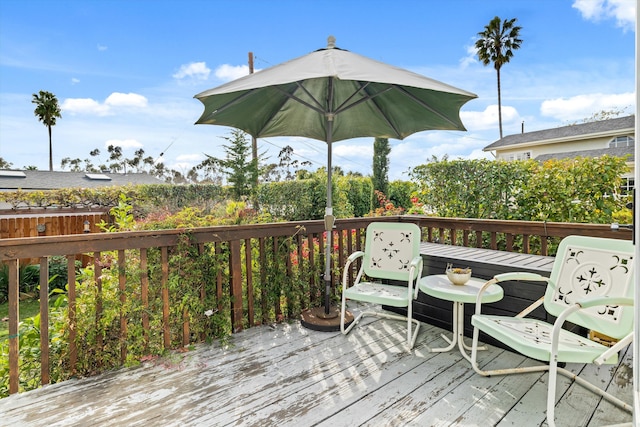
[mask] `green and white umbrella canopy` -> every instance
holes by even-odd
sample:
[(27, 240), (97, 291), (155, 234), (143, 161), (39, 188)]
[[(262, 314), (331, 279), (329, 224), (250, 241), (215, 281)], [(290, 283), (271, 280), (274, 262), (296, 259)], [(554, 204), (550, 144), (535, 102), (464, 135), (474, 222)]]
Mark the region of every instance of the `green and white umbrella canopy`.
[[(466, 130), (459, 117), (459, 108), (477, 95), (418, 74), (370, 59), (354, 53), (335, 47), (335, 38), (329, 37), (327, 47), (298, 58), (257, 72), (195, 95), (204, 104), (205, 110), (196, 123), (227, 126), (240, 129), (255, 137), (298, 136), (324, 141), (327, 145), (327, 167), (328, 177), (325, 225), (329, 231), (333, 226), (331, 183), (331, 146), (333, 142), (360, 137), (374, 137), (403, 139), (414, 133), (426, 130)], [(324, 278), (326, 283), (325, 314), (329, 312), (330, 264), (326, 261)], [(331, 259), (331, 233), (327, 233), (326, 260)]]

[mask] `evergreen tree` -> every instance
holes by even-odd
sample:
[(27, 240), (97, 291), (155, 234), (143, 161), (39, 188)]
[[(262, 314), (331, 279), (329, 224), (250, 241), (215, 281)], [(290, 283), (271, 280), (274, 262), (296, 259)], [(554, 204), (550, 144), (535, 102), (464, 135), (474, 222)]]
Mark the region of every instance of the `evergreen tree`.
[(240, 130), (233, 130), (230, 137), (223, 137), (230, 143), (227, 145), (223, 145), (226, 155), (226, 159), (218, 159), (211, 156), (206, 156), (211, 160), (219, 164), (226, 175), (228, 182), (232, 185), (231, 194), (237, 201), (244, 196), (249, 196), (253, 193), (259, 172), (258, 163), (258, 159), (251, 159), (251, 143), (247, 138), (247, 134)]
[(388, 194), (388, 187), (389, 155), (391, 150), (389, 142), (387, 138), (375, 138), (374, 143), (373, 168), (373, 176), (372, 180), (373, 186), (373, 191), (377, 190), (385, 194)]

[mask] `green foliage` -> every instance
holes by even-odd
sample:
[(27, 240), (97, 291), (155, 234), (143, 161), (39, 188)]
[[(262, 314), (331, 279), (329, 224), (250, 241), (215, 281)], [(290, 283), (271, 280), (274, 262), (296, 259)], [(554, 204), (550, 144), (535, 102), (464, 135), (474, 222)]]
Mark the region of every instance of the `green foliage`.
[[(20, 392), (37, 388), (41, 385), (40, 376), (40, 314), (23, 319), (19, 326), (19, 358), (20, 362), (19, 385)], [(66, 295), (59, 295), (53, 302), (49, 315), (49, 351), (51, 364), (50, 379), (52, 383), (68, 379), (70, 375), (66, 362), (68, 354), (68, 348), (64, 336), (66, 330), (65, 307), (67, 300)], [(9, 339), (1, 339), (0, 344), (0, 398), (9, 396), (9, 365), (8, 361), (9, 351)]]
[(320, 177), (314, 175), (311, 179), (275, 182), (260, 184), (257, 189), (257, 199), (262, 211), (269, 213), (273, 217), (293, 221), (315, 219), (319, 219), (323, 217), (326, 197), (326, 174), (323, 181)]
[(619, 195), (622, 174), (626, 172), (627, 167), (624, 159), (610, 156), (603, 156), (598, 158), (583, 158), (559, 160), (550, 160), (541, 164), (533, 160), (513, 162), (482, 160), (462, 160), (434, 159), (429, 163), (418, 166), (410, 174), (417, 186), (416, 202), (424, 205), (424, 211), (444, 217), (490, 218), (501, 219), (569, 222), (612, 223), (613, 213), (624, 209), (624, 201)]
[(516, 204), (517, 219), (528, 220), (542, 220), (564, 222), (595, 223), (613, 223), (613, 213), (624, 209), (625, 200), (620, 197), (621, 175), (628, 170), (624, 158), (606, 156), (595, 158), (580, 158), (564, 160), (549, 160), (542, 164), (532, 163), (531, 175), (525, 184), (521, 193), (517, 195)]
[(413, 182), (409, 181), (403, 181), (397, 180), (389, 183), (388, 190), (388, 196), (389, 200), (395, 205), (403, 208), (407, 210), (412, 207), (412, 203), (411, 199), (413, 194), (416, 190), (416, 186)]
[(208, 156), (211, 161), (221, 166), (227, 177), (227, 181), (231, 184), (231, 196), (236, 200), (240, 200), (242, 197), (251, 196), (258, 181), (258, 176), (259, 172), (258, 163), (259, 159), (251, 159), (251, 143), (247, 138), (247, 134), (240, 130), (236, 129), (231, 132), (231, 137), (223, 137), (229, 144), (223, 146), (226, 156), (225, 160)]
[(110, 211), (110, 214), (113, 219), (113, 224), (108, 224), (103, 219), (100, 223), (96, 224), (102, 231), (109, 232), (130, 230), (134, 228), (135, 222), (132, 214), (133, 208), (130, 204), (131, 199), (122, 192), (119, 196), (118, 205), (114, 206)]
[(521, 189), (526, 184), (528, 168), (533, 167), (534, 162), (512, 162), (485, 160), (449, 160), (445, 156), (441, 161), (434, 157), (429, 163), (415, 167), (409, 175), (417, 186), (417, 194), (419, 201), (423, 203), (427, 212), (432, 212), (443, 217), (490, 218), (513, 219), (513, 198)]
[(387, 138), (375, 138), (374, 140), (373, 171), (372, 183), (373, 185), (373, 190), (377, 190), (385, 194), (388, 194), (388, 186), (389, 156), (391, 149), (389, 142)]
[[(39, 284), (39, 265), (21, 265), (19, 268), (19, 292), (22, 294), (26, 294), (34, 296), (36, 295)], [(9, 265), (2, 263), (4, 264), (0, 264), (0, 303), (6, 302), (8, 299), (9, 283)]]
[[(68, 266), (66, 257), (62, 256), (54, 256), (49, 258), (49, 291), (60, 290), (65, 290), (68, 282)], [(75, 269), (78, 274), (82, 265), (81, 261), (75, 260)]]
[(338, 191), (345, 194), (345, 202), (349, 204), (350, 211), (350, 215), (345, 214), (343, 217), (362, 217), (368, 214), (371, 209), (371, 199), (373, 191), (372, 179), (368, 177), (359, 177), (348, 175), (337, 178), (338, 187)]

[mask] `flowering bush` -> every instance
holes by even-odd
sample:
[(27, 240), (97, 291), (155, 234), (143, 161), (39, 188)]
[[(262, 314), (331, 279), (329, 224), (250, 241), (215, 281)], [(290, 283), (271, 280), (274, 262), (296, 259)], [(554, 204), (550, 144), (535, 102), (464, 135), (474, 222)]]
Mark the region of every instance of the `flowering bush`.
[(405, 213), (405, 209), (401, 207), (396, 207), (388, 198), (384, 193), (378, 190), (374, 190), (374, 195), (377, 201), (379, 207), (370, 212), (367, 216), (373, 217), (378, 216), (388, 216), (401, 215)]

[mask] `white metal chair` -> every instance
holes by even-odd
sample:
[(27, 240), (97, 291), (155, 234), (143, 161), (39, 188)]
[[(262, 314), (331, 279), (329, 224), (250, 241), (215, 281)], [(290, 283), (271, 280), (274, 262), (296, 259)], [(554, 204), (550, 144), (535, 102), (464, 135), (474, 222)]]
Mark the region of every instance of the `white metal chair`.
[[(558, 366), (558, 362), (606, 364), (618, 363), (618, 351), (632, 341), (634, 314), (633, 300), (634, 294), (634, 247), (630, 241), (580, 236), (567, 236), (560, 244), (549, 279), (533, 273), (507, 273), (498, 275), (484, 285), (480, 293), (492, 283), (516, 280), (547, 281), (547, 288), (544, 296), (515, 317), (488, 315), (481, 314), (480, 295), (477, 300), (475, 313), (472, 317), (473, 335), (471, 362), (476, 372), (484, 376), (541, 371), (549, 371), (546, 415), (549, 426), (555, 426), (554, 414), (557, 373), (566, 376), (614, 404), (630, 412), (631, 406), (567, 370)], [(478, 342), (480, 330), (527, 357), (550, 363), (538, 366), (483, 371), (477, 365)], [(562, 328), (566, 321), (620, 340), (611, 348)], [(525, 317), (544, 302), (545, 311), (557, 318), (554, 324)]]
[[(407, 340), (409, 349), (413, 348), (419, 329), (420, 323), (412, 317), (412, 302), (418, 295), (417, 279), (421, 277), (423, 264), (420, 254), (421, 231), (417, 225), (410, 223), (398, 223), (376, 222), (369, 225), (366, 231), (365, 250), (355, 252), (349, 256), (343, 272), (342, 287), (341, 332), (346, 335), (363, 317), (368, 315), (407, 321)], [(353, 300), (396, 307), (406, 307), (408, 316), (376, 311), (362, 311), (346, 329), (345, 327), (346, 300)], [(361, 257), (361, 264), (354, 283), (350, 288), (348, 278), (351, 265)], [(384, 279), (405, 282), (406, 286), (381, 283)]]

